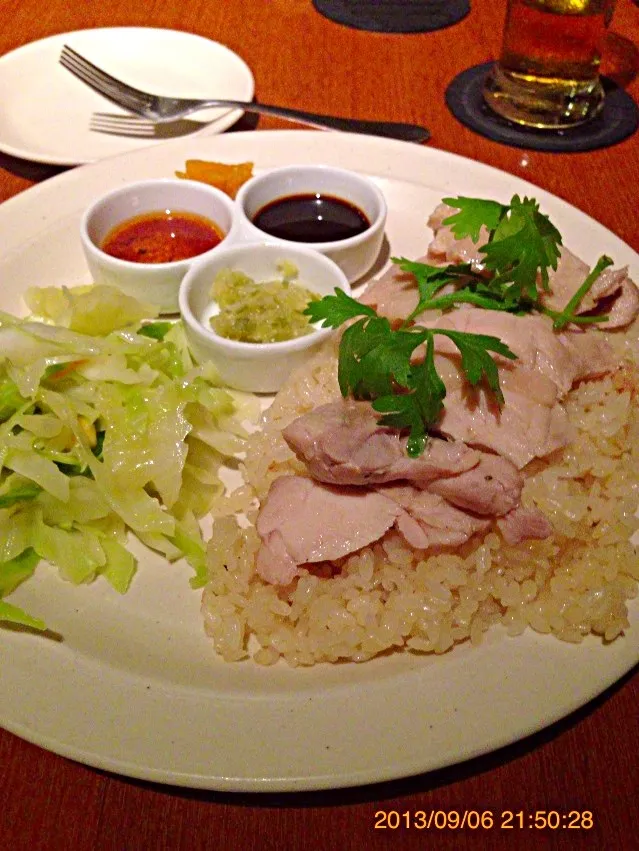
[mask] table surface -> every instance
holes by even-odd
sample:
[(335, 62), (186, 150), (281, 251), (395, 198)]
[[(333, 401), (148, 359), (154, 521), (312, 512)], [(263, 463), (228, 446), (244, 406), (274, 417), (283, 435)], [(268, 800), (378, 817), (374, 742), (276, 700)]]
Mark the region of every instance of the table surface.
[[(638, 817), (639, 676), (637, 669), (580, 711), (521, 742), (470, 762), (413, 778), (350, 790), (261, 796), (185, 791), (115, 776), (63, 759), (0, 730), (0, 794), (3, 812), (0, 822), (0, 846), (15, 851), (26, 849), (128, 849), (300, 849), (320, 844), (326, 851), (386, 847), (397, 849), (438, 848), (632, 848)], [(447, 110), (443, 96), (447, 85), (464, 68), (490, 60), (498, 53), (505, 3), (473, 0), (471, 14), (453, 27), (429, 34), (395, 35), (356, 31), (331, 22), (316, 12), (310, 0), (232, 0), (204, 3), (192, 0), (139, 3), (111, 0), (95, 3), (69, 3), (64, 0), (3, 0), (0, 54), (55, 33), (100, 26), (146, 25), (190, 31), (226, 44), (246, 59), (255, 74), (257, 99), (321, 112), (419, 122), (432, 129), (429, 145), (495, 166), (553, 192), (592, 216), (638, 250), (639, 135), (610, 148), (581, 154), (547, 154), (504, 146), (482, 138), (459, 124)], [(639, 8), (629, 0), (618, 0), (603, 67), (639, 101), (638, 53), (630, 38), (639, 31)], [(461, 811), (470, 809), (495, 813), (493, 828), (419, 831), (416, 827), (376, 830), (379, 812)], [(526, 830), (501, 828), (503, 811), (546, 812), (592, 811), (594, 826), (589, 830)], [(0, 200), (5, 200), (62, 170), (0, 155)], [(265, 118), (258, 121), (255, 132), (292, 125)], [(255, 120), (244, 118), (234, 129), (255, 128)]]

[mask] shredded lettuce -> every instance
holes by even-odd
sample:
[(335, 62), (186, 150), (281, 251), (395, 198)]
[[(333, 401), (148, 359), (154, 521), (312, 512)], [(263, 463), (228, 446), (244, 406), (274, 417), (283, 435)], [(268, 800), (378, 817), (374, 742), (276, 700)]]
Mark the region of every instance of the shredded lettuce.
[(25, 295), (25, 300), (32, 313), (63, 327), (89, 335), (101, 336), (135, 323), (157, 316), (157, 309), (148, 303), (143, 303), (110, 286), (100, 285), (70, 288), (62, 287), (30, 288)]
[(246, 434), (241, 421), (257, 416), (257, 404), (251, 407), (246, 397), (221, 388), (214, 367), (192, 363), (181, 322), (142, 322), (156, 316), (149, 307), (107, 286), (74, 289), (29, 290), (25, 300), (37, 316), (22, 320), (0, 311), (0, 621), (38, 630), (46, 629), (44, 622), (2, 599), (33, 575), (41, 558), (56, 566), (64, 579), (79, 585), (103, 576), (120, 594), (128, 591), (137, 563), (126, 545), (129, 532), (170, 560), (184, 557), (194, 570), (193, 588), (206, 582), (206, 545), (198, 522), (223, 489), (218, 473), (222, 463), (243, 451)]
[(43, 631), (47, 629), (46, 624), (41, 620), (30, 615), (20, 608), (0, 598), (0, 622), (10, 623), (27, 627), (34, 630)]

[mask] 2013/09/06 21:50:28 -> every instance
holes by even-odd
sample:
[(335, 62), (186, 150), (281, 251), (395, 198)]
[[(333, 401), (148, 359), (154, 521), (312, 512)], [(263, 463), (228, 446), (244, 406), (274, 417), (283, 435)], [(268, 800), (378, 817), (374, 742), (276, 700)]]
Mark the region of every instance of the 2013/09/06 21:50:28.
[(471, 810), (456, 811), (432, 810), (428, 811), (420, 810), (400, 812), (396, 810), (377, 810), (375, 814), (374, 829), (396, 830), (401, 828), (423, 830), (433, 829), (440, 830), (451, 830), (467, 828), (472, 830), (509, 829), (523, 829), (527, 828), (539, 830), (577, 829), (588, 830), (594, 826), (594, 817), (592, 812), (587, 810), (573, 810), (566, 812), (554, 810), (539, 810), (530, 812), (505, 810), (498, 813), (488, 810), (483, 811)]

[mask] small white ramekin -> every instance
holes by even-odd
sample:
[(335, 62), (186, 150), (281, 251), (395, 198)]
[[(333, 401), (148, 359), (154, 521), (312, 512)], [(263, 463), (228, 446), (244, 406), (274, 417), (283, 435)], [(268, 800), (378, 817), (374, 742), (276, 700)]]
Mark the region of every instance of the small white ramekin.
[(212, 330), (209, 319), (216, 312), (211, 290), (216, 275), (222, 268), (242, 271), (257, 282), (272, 280), (282, 276), (277, 266), (284, 261), (293, 263), (298, 269), (297, 283), (321, 296), (332, 294), (337, 287), (350, 294), (350, 285), (343, 271), (330, 259), (309, 247), (298, 245), (283, 245), (265, 241), (230, 245), (197, 260), (185, 275), (179, 290), (179, 305), (189, 346), (194, 357), (199, 362), (210, 361), (215, 364), (223, 382), (232, 388), (257, 393), (272, 393), (278, 390), (291, 371), (301, 365), (334, 332), (329, 328), (315, 328), (310, 334), (288, 341), (259, 344), (228, 340)]
[(301, 194), (320, 193), (339, 198), (359, 208), (370, 222), (370, 226), (361, 234), (341, 240), (305, 244), (335, 262), (343, 271), (349, 283), (354, 283), (363, 277), (375, 263), (381, 251), (387, 215), (387, 205), (383, 194), (373, 181), (358, 173), (330, 166), (302, 165), (292, 165), (284, 167), (272, 169), (251, 179), (240, 188), (236, 200), (237, 208), (235, 220), (230, 237), (232, 242), (244, 240), (255, 241), (265, 240), (277, 243), (287, 248), (293, 248), (303, 243), (273, 237), (265, 233), (253, 224), (253, 219), (264, 206), (277, 199)]
[[(99, 198), (85, 212), (81, 221), (80, 231), (81, 241), (92, 278), (95, 283), (112, 285), (141, 300), (153, 304), (163, 313), (175, 313), (178, 309), (178, 292), (181, 281), (194, 261), (215, 254), (226, 242), (234, 220), (235, 207), (230, 198), (221, 191), (204, 183), (180, 179), (150, 179), (126, 185)], [(138, 215), (161, 210), (169, 210), (193, 213), (211, 220), (225, 236), (218, 245), (198, 257), (165, 263), (145, 264), (115, 258), (105, 253), (99, 246), (112, 228)]]

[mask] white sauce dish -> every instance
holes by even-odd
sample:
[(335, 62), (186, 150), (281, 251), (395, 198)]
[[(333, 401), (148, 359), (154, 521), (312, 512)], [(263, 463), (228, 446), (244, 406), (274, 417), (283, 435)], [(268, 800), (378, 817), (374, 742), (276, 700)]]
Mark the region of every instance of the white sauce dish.
[[(221, 191), (204, 183), (180, 179), (151, 179), (130, 184), (108, 193), (97, 200), (86, 210), (82, 218), (80, 232), (82, 245), (94, 283), (116, 286), (128, 294), (158, 307), (161, 313), (175, 313), (178, 309), (178, 290), (183, 277), (195, 260), (214, 255), (227, 241), (234, 219), (235, 207), (232, 200)], [(207, 225), (217, 232), (217, 239), (202, 240), (197, 244), (209, 247), (195, 256), (150, 262), (128, 259), (131, 253), (114, 256), (104, 250), (105, 240), (127, 223), (152, 218), (152, 214), (172, 220), (172, 228), (180, 218), (205, 230)], [(163, 233), (164, 247), (173, 245), (176, 234), (172, 231)], [(170, 258), (175, 252), (160, 251), (153, 256)], [(146, 252), (150, 243), (146, 242), (140, 252)]]
[(355, 172), (328, 166), (293, 165), (274, 169), (254, 177), (242, 186), (238, 193), (236, 217), (231, 234), (231, 241), (260, 240), (276, 242), (286, 248), (305, 245), (333, 260), (343, 271), (350, 284), (358, 281), (373, 267), (381, 251), (387, 215), (387, 206), (383, 194), (373, 181)]
[(230, 387), (249, 392), (272, 393), (278, 390), (291, 371), (300, 366), (333, 333), (332, 329), (315, 327), (306, 335), (281, 342), (263, 343), (244, 342), (225, 338), (214, 331), (209, 320), (219, 311), (212, 294), (213, 284), (219, 272), (226, 269), (242, 272), (257, 283), (282, 279), (282, 264), (291, 264), (298, 270), (295, 282), (320, 297), (332, 294), (337, 287), (350, 295), (351, 289), (344, 272), (326, 256), (306, 246), (263, 242), (243, 243), (221, 248), (195, 261), (184, 277), (179, 292), (179, 305), (189, 345), (195, 359), (200, 362), (211, 361), (217, 367), (222, 381)]

